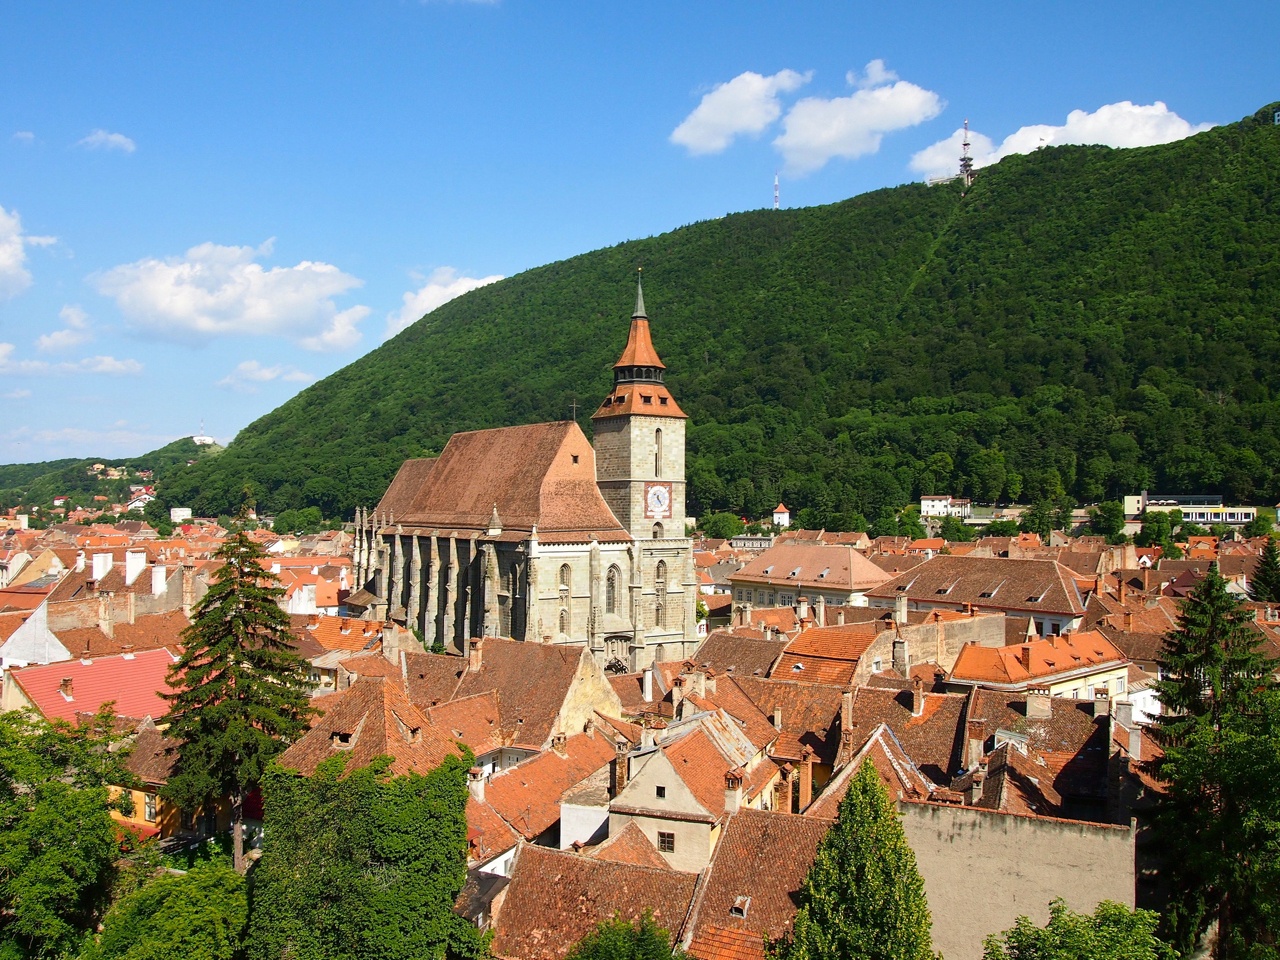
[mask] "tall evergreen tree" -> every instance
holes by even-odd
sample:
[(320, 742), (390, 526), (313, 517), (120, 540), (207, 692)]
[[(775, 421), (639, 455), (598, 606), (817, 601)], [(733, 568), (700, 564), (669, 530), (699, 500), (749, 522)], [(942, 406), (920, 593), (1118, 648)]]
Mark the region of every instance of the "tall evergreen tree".
[(1250, 585), (1250, 596), (1255, 602), (1272, 603), (1280, 602), (1280, 553), (1273, 538), (1269, 536), (1261, 552)]
[(169, 671), (170, 709), (164, 719), (170, 736), (179, 741), (177, 767), (164, 792), (166, 797), (188, 812), (230, 799), (235, 865), (243, 873), (243, 805), (246, 794), (257, 786), (269, 761), (304, 730), (309, 710), (306, 665), (294, 650), (288, 618), (276, 601), (284, 594), (277, 577), (264, 566), (265, 554), (238, 524), (215, 555), (222, 563), (207, 594), (194, 606), (192, 623), (183, 633), (184, 653)]
[[(1166, 637), (1161, 663), (1161, 679), (1154, 685), (1163, 710), (1154, 733), (1163, 751), (1151, 768), (1167, 787), (1158, 800), (1152, 825), (1167, 856), (1166, 874), (1172, 899), (1164, 915), (1167, 939), (1181, 952), (1190, 952), (1211, 923), (1217, 922), (1215, 957), (1275, 956), (1274, 947), (1280, 937), (1280, 806), (1274, 785), (1280, 778), (1280, 694), (1272, 677), (1277, 665), (1258, 650), (1260, 636), (1251, 626), (1252, 614), (1232, 595), (1214, 563), (1207, 576), (1183, 604), (1177, 628)], [(1272, 952), (1260, 954), (1245, 945), (1272, 944)]]
[(871, 763), (865, 763), (853, 778), (848, 793), (841, 803), (835, 824), (821, 842), (801, 891), (801, 904), (790, 937), (770, 948), (774, 960), (933, 960), (930, 917), (921, 876), (888, 793)]

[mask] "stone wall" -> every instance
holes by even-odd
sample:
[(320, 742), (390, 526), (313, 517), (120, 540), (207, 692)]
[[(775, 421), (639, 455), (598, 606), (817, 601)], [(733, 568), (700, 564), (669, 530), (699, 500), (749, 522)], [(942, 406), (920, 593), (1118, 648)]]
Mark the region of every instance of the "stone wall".
[(1092, 912), (1098, 901), (1111, 900), (1133, 907), (1135, 898), (1135, 846), (1133, 829), (1127, 827), (1003, 814), (973, 808), (904, 802), (898, 805), (906, 835), (916, 857), (933, 917), (933, 946), (949, 960), (980, 960), (983, 937), (1010, 928), (1018, 916), (1025, 915), (1041, 926), (1048, 921), (1048, 902), (1060, 896), (1075, 911)]

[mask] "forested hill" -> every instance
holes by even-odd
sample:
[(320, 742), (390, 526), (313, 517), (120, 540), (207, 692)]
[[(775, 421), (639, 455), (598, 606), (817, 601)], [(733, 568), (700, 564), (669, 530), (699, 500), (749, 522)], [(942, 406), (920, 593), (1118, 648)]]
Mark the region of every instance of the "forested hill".
[(957, 184), (897, 186), (820, 208), (741, 213), (554, 263), (464, 295), (246, 428), (224, 454), (181, 473), (162, 494), (205, 515), (233, 511), (248, 484), (266, 510), (313, 505), (334, 516), (377, 501), (402, 459), (440, 449), (453, 431), (569, 417), (574, 401), (583, 427), (611, 382), (611, 367), (625, 342), (637, 264), (644, 264), (646, 305), (674, 395), (689, 415), (690, 513), (723, 508), (760, 516), (781, 500), (840, 522), (858, 511), (871, 519), (926, 492), (965, 493), (981, 500), (1098, 500), (1148, 488), (1182, 492), (1219, 492), (1233, 501), (1276, 502), (1280, 494), (1280, 136), (1270, 105), (1251, 117), (1174, 144), (1148, 148), (1056, 147), (1010, 158), (982, 171), (966, 197)]

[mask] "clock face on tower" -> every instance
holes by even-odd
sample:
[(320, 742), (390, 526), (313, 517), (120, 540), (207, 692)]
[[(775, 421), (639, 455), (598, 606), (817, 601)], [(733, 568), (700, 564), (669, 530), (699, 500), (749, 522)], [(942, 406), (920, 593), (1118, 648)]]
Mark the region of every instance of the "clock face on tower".
[(671, 485), (667, 483), (646, 483), (644, 495), (645, 499), (645, 517), (649, 519), (666, 519), (671, 517), (672, 501)]

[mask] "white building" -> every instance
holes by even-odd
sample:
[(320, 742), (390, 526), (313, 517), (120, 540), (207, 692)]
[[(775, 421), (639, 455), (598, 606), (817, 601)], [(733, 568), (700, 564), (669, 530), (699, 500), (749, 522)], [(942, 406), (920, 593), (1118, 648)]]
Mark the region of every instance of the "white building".
[(950, 516), (966, 520), (972, 516), (972, 501), (965, 498), (956, 498), (949, 495), (922, 495), (920, 505), (920, 513), (922, 518), (938, 518)]

